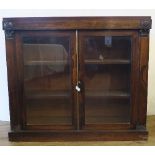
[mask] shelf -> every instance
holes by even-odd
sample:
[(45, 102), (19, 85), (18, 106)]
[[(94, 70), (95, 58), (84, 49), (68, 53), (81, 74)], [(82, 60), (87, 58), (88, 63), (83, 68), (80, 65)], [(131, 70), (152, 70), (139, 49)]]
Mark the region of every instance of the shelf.
[[(131, 63), (130, 60), (113, 59), (109, 59), (105, 60), (102, 60), (104, 61), (98, 60), (85, 60), (85, 64), (129, 64)], [(45, 65), (64, 65), (68, 64), (68, 61), (63, 61), (59, 60), (61, 61), (27, 61), (23, 64), (26, 66), (30, 66)]]
[(94, 97), (99, 98), (129, 98), (130, 96), (131, 95), (127, 92), (123, 91), (97, 91), (93, 90), (95, 91), (86, 91), (86, 97), (92, 98), (96, 98)]
[(111, 99), (102, 100), (89, 99), (91, 100), (87, 100), (85, 104), (85, 112), (86, 124), (98, 124), (103, 123), (101, 124), (112, 123), (125, 123), (129, 122), (130, 118), (130, 113), (131, 105), (129, 101), (125, 100)]
[[(39, 116), (27, 116), (27, 125), (59, 125), (57, 124), (66, 125), (70, 125), (72, 122), (72, 116), (68, 117), (64, 116), (60, 117), (52, 116), (53, 115), (49, 116), (41, 116), (37, 115)], [(33, 114), (33, 111), (32, 112)]]
[(25, 95), (26, 98), (29, 99), (52, 99), (57, 98), (58, 99), (65, 98), (69, 98), (70, 96), (69, 90), (65, 91), (67, 92), (63, 91), (55, 91), (51, 92), (53, 91), (45, 92), (47, 91), (43, 92), (45, 91), (39, 92), (35, 91), (37, 92), (30, 92)]
[(28, 108), (26, 109), (27, 115), (27, 123), (30, 125), (39, 125), (62, 124), (71, 124), (72, 122), (72, 110), (71, 112), (72, 107), (70, 103), (71, 102), (62, 102), (60, 103), (56, 102), (52, 102), (44, 100), (46, 101), (42, 102), (39, 102), (36, 104), (33, 102), (28, 103), (26, 107)]
[[(127, 92), (123, 91), (97, 91), (93, 90), (95, 91), (86, 91), (85, 96), (91, 98), (129, 98), (130, 96), (131, 95)], [(55, 91), (51, 92), (53, 91), (49, 92), (37, 92), (33, 93), (35, 92), (30, 92), (25, 95), (27, 99), (41, 99), (39, 98), (43, 99), (45, 98), (47, 99), (54, 98), (52, 99), (57, 98), (68, 98), (70, 97), (70, 93), (68, 91), (70, 90), (65, 91), (67, 92), (63, 91), (61, 91), (53, 92)]]
[(130, 60), (127, 60), (123, 59), (125, 60), (121, 59), (110, 59), (100, 60), (96, 60), (90, 59), (92, 60), (85, 60), (85, 64), (130, 64), (131, 63)]
[(126, 123), (130, 122), (130, 120), (129, 116), (106, 116), (102, 115), (104, 116), (100, 115), (102, 116), (87, 116), (86, 119), (86, 124), (112, 124), (110, 123), (114, 124), (117, 123), (115, 124), (120, 123)]
[[(130, 60), (116, 59), (107, 59), (105, 60), (85, 60), (85, 64), (129, 64), (131, 63)], [(67, 61), (57, 60), (55, 61), (27, 61), (23, 64), (27, 66), (44, 65), (65, 65), (69, 62)]]
[(57, 60), (55, 61), (27, 61), (23, 64), (26, 66), (30, 66), (43, 65), (65, 65), (69, 62), (67, 61)]

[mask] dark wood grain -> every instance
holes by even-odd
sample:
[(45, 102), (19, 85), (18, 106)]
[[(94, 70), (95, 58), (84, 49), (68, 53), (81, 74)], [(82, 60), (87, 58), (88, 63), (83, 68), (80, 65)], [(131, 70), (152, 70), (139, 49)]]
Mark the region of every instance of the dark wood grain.
[(136, 127), (138, 116), (137, 117), (138, 101), (138, 85), (139, 71), (138, 73), (139, 67), (139, 56), (138, 39), (138, 32), (136, 32), (133, 34), (132, 41), (132, 46), (131, 61), (132, 61), (131, 64), (131, 78), (130, 80), (131, 84), (130, 88), (131, 86), (131, 102), (132, 106), (131, 111), (131, 116), (130, 114), (131, 121), (135, 129)]
[[(151, 16), (131, 17), (127, 16), (125, 17), (48, 17), (6, 18), (3, 19), (3, 28), (5, 31), (8, 78), (9, 100), (11, 127), (9, 134), (9, 141), (57, 141), (114, 140), (146, 140), (148, 133), (146, 129), (147, 95), (147, 81), (149, 46), (149, 31), (151, 28)], [(64, 91), (69, 89), (64, 81), (66, 73), (68, 73), (69, 63), (65, 66), (64, 74), (56, 74), (42, 77), (43, 81), (42, 85), (40, 78), (32, 78), (28, 83), (28, 78), (24, 81), (26, 74), (24, 68), (34, 68), (36, 74), (38, 73), (36, 67), (41, 66), (44, 68), (51, 65), (65, 65), (66, 61), (57, 61), (56, 63), (50, 59), (51, 54), (45, 50), (41, 52), (48, 55), (41, 61), (35, 51), (30, 48), (25, 55), (23, 45), (24, 41), (24, 37), (37, 38), (37, 40), (31, 39), (26, 43), (39, 44), (49, 44), (53, 41), (46, 37), (69, 37), (69, 45), (70, 53), (69, 57), (70, 65), (70, 94)], [(87, 53), (85, 37), (97, 37), (111, 36), (118, 37), (127, 37), (120, 45), (116, 38), (113, 43), (114, 48), (105, 47), (105, 43), (98, 38), (98, 47), (102, 47), (104, 51), (104, 55), (105, 59), (99, 60), (99, 53), (94, 51), (92, 54)], [(93, 77), (92, 72), (86, 71), (85, 66), (88, 68), (93, 65), (99, 69), (97, 73), (103, 73), (104, 76), (97, 75), (95, 84), (90, 81)], [(26, 95), (24, 90), (24, 84), (30, 89)], [(131, 49), (126, 41), (127, 38), (131, 38)], [(75, 88), (77, 84), (82, 89), (79, 93)], [(67, 42), (64, 38), (64, 45), (67, 50), (68, 48)], [(102, 91), (98, 91), (98, 88), (104, 88)], [(47, 112), (43, 116), (43, 110)], [(34, 91), (36, 87), (39, 91)], [(131, 56), (128, 54), (131, 50)], [(87, 79), (84, 77), (87, 73)], [(26, 112), (29, 107), (29, 113)], [(71, 109), (69, 113), (67, 109)], [(88, 55), (85, 57), (85, 52)], [(36, 118), (38, 115), (38, 121)]]
[(147, 140), (147, 137), (148, 133), (144, 130), (132, 130), (126, 131), (128, 130), (109, 131), (84, 131), (80, 130), (82, 131), (67, 131), (61, 132), (57, 131), (53, 132), (43, 132), (39, 131), (37, 132), (33, 131), (25, 132), (24, 131), (20, 132), (10, 132), (9, 135), (9, 140), (12, 141), (33, 141), (31, 142), (39, 141), (43, 142), (44, 141), (119, 141), (117, 140), (122, 141), (135, 140), (133, 141), (140, 140)]
[(16, 72), (17, 74), (16, 57), (15, 52), (16, 50), (14, 37), (12, 38), (10, 38), (6, 39), (6, 52), (7, 66), (8, 80), (9, 98), (10, 117), (10, 122), (12, 131), (13, 130), (19, 130), (21, 126), (20, 121), (20, 111), (19, 107), (20, 107), (19, 103), (18, 94), (18, 78)]
[(140, 60), (140, 76), (139, 81), (140, 79), (139, 86), (139, 113), (138, 111), (139, 124), (144, 125), (145, 127), (146, 123), (147, 107), (147, 94), (148, 78), (148, 68), (149, 52), (149, 37), (148, 35), (146, 36), (141, 36), (140, 39), (140, 56), (139, 54)]
[[(66, 29), (136, 29), (145, 28), (145, 25), (147, 29), (151, 28), (151, 18), (148, 16), (135, 17), (131, 17), (125, 16), (127, 17), (45, 17), (47, 18), (43, 17), (19, 18), (7, 18), (3, 19), (3, 28), (5, 29), (24, 30), (47, 30)], [(4, 24), (6, 23), (11, 23), (9, 24)]]

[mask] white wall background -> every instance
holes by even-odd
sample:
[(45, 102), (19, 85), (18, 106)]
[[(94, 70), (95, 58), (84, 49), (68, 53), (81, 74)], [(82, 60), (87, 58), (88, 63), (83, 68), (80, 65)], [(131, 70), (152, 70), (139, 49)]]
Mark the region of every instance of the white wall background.
[(150, 35), (150, 48), (149, 73), (148, 94), (148, 115), (155, 115), (155, 68), (154, 70), (155, 62), (155, 14), (155, 10), (0, 10), (0, 120), (9, 120), (9, 113), (8, 98), (7, 77), (6, 59), (5, 50), (5, 43), (4, 32), (2, 29), (2, 18), (7, 17), (34, 17), (63, 16), (152, 16), (153, 23), (152, 24), (152, 29)]

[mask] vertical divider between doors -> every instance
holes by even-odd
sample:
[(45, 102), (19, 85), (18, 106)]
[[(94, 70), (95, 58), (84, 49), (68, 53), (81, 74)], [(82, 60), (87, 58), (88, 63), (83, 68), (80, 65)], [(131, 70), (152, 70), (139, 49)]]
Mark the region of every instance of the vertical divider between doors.
[(84, 89), (83, 76), (83, 65), (84, 61), (83, 63), (82, 43), (80, 42), (82, 42), (81, 31), (80, 34), (78, 30), (76, 30), (76, 67), (77, 78), (76, 85), (78, 85), (78, 82), (81, 82), (81, 88), (80, 92), (78, 92), (76, 91), (77, 102), (76, 106), (77, 122), (77, 130), (81, 130), (83, 125), (84, 125), (84, 107), (83, 103), (84, 97), (84, 91), (85, 93)]
[[(78, 46), (79, 46), (78, 43), (78, 30), (76, 30), (76, 85), (78, 85), (79, 77), (79, 52), (78, 49), (79, 51)], [(80, 128), (79, 123), (80, 125), (80, 119), (79, 121), (80, 116), (79, 109), (79, 95), (77, 91), (76, 92), (76, 99), (77, 103), (76, 101), (76, 107), (77, 121), (77, 130), (81, 129)]]
[(85, 125), (85, 108), (84, 104), (85, 98), (85, 93), (84, 78), (84, 54), (85, 50), (84, 52), (83, 39), (83, 32), (81, 31), (82, 32), (78, 32), (78, 81), (82, 82), (81, 83), (81, 90), (78, 94), (78, 98), (79, 110), (79, 125), (80, 129), (84, 129), (83, 128)]

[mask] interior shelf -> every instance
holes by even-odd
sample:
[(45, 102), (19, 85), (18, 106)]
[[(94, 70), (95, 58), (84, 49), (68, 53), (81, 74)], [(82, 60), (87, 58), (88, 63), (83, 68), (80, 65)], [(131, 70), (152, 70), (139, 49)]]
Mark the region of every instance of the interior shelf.
[(89, 60), (85, 60), (85, 64), (130, 64), (130, 60), (120, 59), (109, 59), (101, 60), (97, 60), (93, 59), (95, 60), (91, 59)]
[[(130, 60), (116, 59), (106, 59), (104, 60), (85, 60), (85, 64), (129, 64), (131, 63)], [(44, 65), (65, 65), (69, 62), (67, 61), (62, 61), (60, 60), (54, 61), (50, 60), (52, 61), (26, 61), (24, 64), (24, 65), (29, 66)]]
[(47, 92), (45, 91), (39, 92), (35, 91), (37, 92), (30, 92), (25, 94), (27, 95), (25, 95), (27, 99), (45, 99), (43, 98), (48, 99), (52, 98), (50, 99), (57, 98), (69, 98), (70, 96), (70, 94), (68, 90), (66, 91), (51, 91)]
[(28, 125), (52, 125), (50, 124), (54, 125), (58, 125), (59, 124), (64, 125), (68, 124), (66, 125), (70, 125), (72, 121), (72, 117), (70, 116), (71, 117), (61, 116), (63, 117), (57, 116), (30, 116), (26, 119), (28, 120)]
[(123, 91), (86, 91), (86, 97), (93, 98), (95, 97), (100, 98), (129, 98), (130, 96), (131, 95), (127, 92)]
[(53, 102), (45, 100), (43, 101), (45, 102), (41, 101), (35, 102), (36, 104), (33, 102), (29, 102), (29, 104), (27, 104), (27, 123), (30, 125), (45, 125), (56, 124), (54, 125), (63, 124), (71, 124), (72, 120), (72, 114), (71, 110), (72, 106), (70, 102), (66, 102), (63, 100), (60, 102)]
[(86, 124), (100, 124), (98, 123), (102, 124), (100, 123), (105, 124), (111, 124), (111, 123), (115, 124), (125, 122), (129, 122), (130, 120), (129, 116), (123, 116), (125, 117), (119, 116), (104, 116), (100, 115), (102, 116), (87, 116), (86, 120)]
[[(85, 96), (91, 98), (97, 97), (98, 98), (128, 98), (130, 97), (130, 93), (129, 92), (121, 91), (86, 91)], [(56, 91), (50, 92), (52, 91), (47, 92), (41, 91), (43, 92), (34, 92), (36, 93), (32, 92), (26, 93), (26, 98), (31, 99), (48, 98), (68, 98), (70, 95), (71, 94), (67, 91), (62, 91), (54, 92)]]
[(65, 65), (69, 62), (68, 61), (60, 60), (51, 61), (53, 60), (49, 61), (26, 61), (24, 64), (24, 65), (29, 66), (43, 65)]

